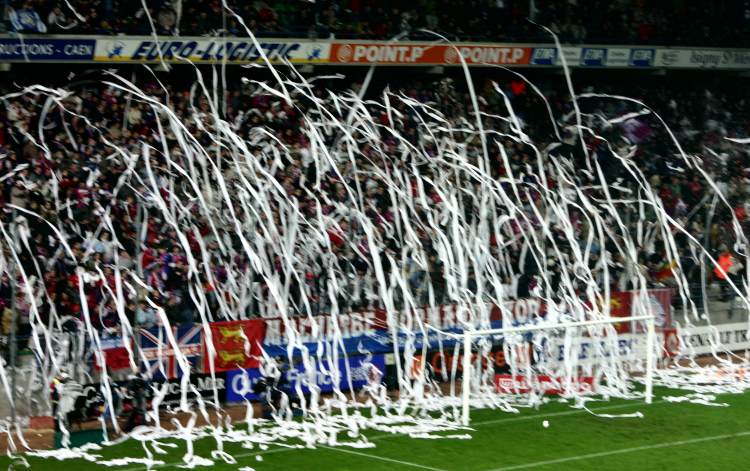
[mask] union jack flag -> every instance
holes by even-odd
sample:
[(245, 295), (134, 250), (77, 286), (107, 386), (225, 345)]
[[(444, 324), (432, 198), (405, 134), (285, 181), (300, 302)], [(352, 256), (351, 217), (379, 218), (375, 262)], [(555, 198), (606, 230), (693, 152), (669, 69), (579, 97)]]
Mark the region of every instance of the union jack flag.
[[(178, 378), (182, 376), (183, 372), (168, 336), (168, 330), (161, 326), (149, 329), (140, 329), (140, 340), (142, 368), (152, 380), (160, 380)], [(179, 351), (184, 355), (190, 366), (190, 373), (200, 373), (202, 369), (202, 326), (198, 324), (184, 324), (177, 326), (170, 326), (169, 331), (174, 337)]]

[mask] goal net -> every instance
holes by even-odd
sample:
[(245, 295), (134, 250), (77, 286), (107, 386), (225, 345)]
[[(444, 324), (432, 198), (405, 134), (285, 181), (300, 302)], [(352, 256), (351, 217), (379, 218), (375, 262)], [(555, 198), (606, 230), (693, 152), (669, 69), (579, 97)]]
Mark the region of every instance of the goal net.
[[(527, 395), (529, 405), (542, 402), (542, 397), (551, 394), (581, 399), (591, 395), (632, 397), (636, 394), (628, 380), (634, 375), (641, 376), (645, 387), (643, 394), (646, 403), (651, 403), (653, 392), (653, 372), (659, 348), (655, 342), (654, 315), (645, 315), (622, 318), (564, 322), (553, 324), (545, 323), (484, 330), (466, 330), (460, 335), (462, 351), (461, 400), (461, 420), (464, 425), (469, 425), (471, 403), (481, 407), (484, 403), (502, 400), (493, 396)], [(614, 325), (623, 322), (639, 322), (645, 324), (645, 333), (617, 335)], [(490, 353), (499, 343), (502, 362), (497, 361), (498, 356)]]

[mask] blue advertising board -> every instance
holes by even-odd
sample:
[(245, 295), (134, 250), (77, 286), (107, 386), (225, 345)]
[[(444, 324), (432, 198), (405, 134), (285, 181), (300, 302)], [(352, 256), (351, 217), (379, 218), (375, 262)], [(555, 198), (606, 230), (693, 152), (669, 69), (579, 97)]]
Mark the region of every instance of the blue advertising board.
[[(366, 385), (373, 367), (383, 372), (385, 371), (385, 355), (375, 355), (369, 356), (360, 355), (338, 358), (338, 371), (340, 375), (340, 380), (338, 386), (339, 390), (347, 390), (351, 387), (356, 390)], [(300, 363), (285, 371), (287, 384), (290, 391), (296, 391), (298, 384), (303, 394), (310, 393), (310, 377), (314, 380), (316, 386), (320, 388), (320, 392), (334, 392), (334, 380), (327, 359), (315, 364), (313, 372), (304, 371), (304, 365)], [(227, 402), (240, 402), (246, 399), (253, 400), (259, 400), (260, 396), (254, 393), (255, 386), (261, 378), (260, 369), (248, 369), (246, 370), (235, 370), (227, 372)]]
[(654, 65), (656, 54), (656, 50), (652, 48), (633, 48), (630, 52), (630, 56), (629, 65), (635, 67), (650, 67)]
[(608, 48), (583, 48), (582, 50), (580, 64), (583, 66), (606, 66), (607, 64)]
[(556, 65), (557, 61), (558, 50), (554, 47), (537, 47), (533, 49), (533, 50), (530, 62), (531, 65)]
[(11, 38), (0, 38), (0, 61), (93, 61), (96, 42), (96, 39), (61, 39), (27, 38), (20, 36)]

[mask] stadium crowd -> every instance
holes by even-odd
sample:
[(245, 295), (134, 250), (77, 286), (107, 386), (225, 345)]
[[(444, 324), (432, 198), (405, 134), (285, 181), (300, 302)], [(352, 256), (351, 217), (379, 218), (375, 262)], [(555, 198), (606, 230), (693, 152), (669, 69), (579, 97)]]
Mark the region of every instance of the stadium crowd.
[[(408, 4), (391, 0), (329, 0), (312, 2), (305, 0), (260, 0), (248, 2), (228, 1), (229, 5), (257, 36), (378, 39), (388, 39), (400, 35), (412, 39), (434, 39), (422, 29), (439, 32), (453, 40), (488, 41), (549, 41), (549, 35), (526, 19), (548, 26), (567, 42), (578, 43), (659, 44), (701, 46), (737, 46), (747, 43), (750, 26), (750, 3), (746, 0), (721, 0), (710, 2), (695, 0), (654, 1), (650, 0), (475, 0), (460, 2), (441, 0), (421, 0)], [(74, 2), (51, 0), (8, 0), (5, 14), (8, 30), (28, 33), (43, 32), (58, 34), (114, 34), (207, 35), (223, 34), (245, 36), (245, 28), (223, 8), (221, 0), (150, 0), (146, 2), (114, 0), (81, 0)]]
[[(48, 325), (51, 317), (72, 329), (81, 324), (87, 309), (95, 329), (117, 329), (123, 314), (132, 323), (149, 328), (161, 322), (154, 307), (143, 298), (146, 291), (172, 323), (196, 321), (195, 293), (186, 288), (198, 278), (213, 317), (221, 320), (227, 307), (246, 316), (271, 315), (269, 286), (254, 271), (240, 241), (231, 236), (232, 255), (222, 255), (222, 239), (213, 235), (213, 220), (198, 213), (193, 228), (184, 231), (193, 258), (209, 265), (210, 275), (191, 272), (184, 242), (157, 206), (148, 184), (150, 170), (158, 183), (160, 196), (170, 205), (183, 181), (172, 171), (164, 155), (154, 150), (150, 167), (122, 156), (142, 154), (144, 143), (158, 149), (165, 143), (180, 160), (177, 137), (168, 130), (160, 134), (165, 121), (164, 110), (112, 87), (89, 87), (49, 103), (44, 93), (7, 94), (0, 109), (0, 203), (5, 221), (15, 217), (19, 225), (18, 257), (30, 281), (18, 276), (18, 285), (31, 284), (40, 308), (38, 321)], [(429, 105), (457, 127), (471, 114), (472, 100), (466, 89), (445, 79), (407, 83), (391, 88), (391, 103), (402, 118), (394, 122), (381, 107), (369, 107), (375, 123), (395, 126), (404, 141), (383, 130), (381, 148), (365, 145), (356, 170), (342, 162), (339, 173), (322, 169), (310, 153), (310, 140), (303, 117), (316, 112), (312, 101), (301, 96), (292, 107), (278, 96), (251, 84), (227, 93), (223, 118), (237, 134), (252, 143), (263, 128), (291, 151), (278, 159), (259, 163), (305, 216), (314, 219), (320, 210), (336, 222), (327, 227), (328, 242), (318, 246), (295, 267), (304, 277), (293, 277), (274, 247), (266, 247), (264, 256), (290, 290), (294, 313), (309, 312), (302, 305), (302, 292), (306, 292), (312, 313), (366, 309), (380, 306), (372, 260), (366, 248), (363, 225), (339, 210), (350, 201), (347, 189), (361, 184), (365, 197), (365, 213), (376, 225), (382, 245), (381, 260), (399, 260), (400, 241), (386, 230), (395, 217), (393, 203), (384, 182), (375, 177), (382, 166), (397, 168), (406, 144), (423, 147), (425, 155), (435, 155), (436, 149), (419, 130), (426, 111), (415, 109), (411, 101)], [(714, 193), (696, 167), (683, 163), (665, 130), (653, 116), (643, 115), (616, 126), (601, 126), (598, 137), (586, 136), (587, 158), (575, 136), (561, 128), (559, 142), (542, 99), (519, 80), (503, 85), (523, 128), (541, 150), (554, 143), (584, 169), (586, 158), (598, 159), (612, 188), (613, 198), (636, 189), (608, 143), (624, 156), (632, 144), (638, 145), (631, 157), (657, 192), (667, 212), (696, 238), (717, 252), (734, 244), (732, 212), (706, 203)], [(699, 160), (726, 196), (745, 233), (749, 225), (747, 153), (723, 137), (748, 135), (747, 100), (732, 93), (712, 94), (697, 86), (675, 100), (666, 89), (631, 90), (660, 113), (674, 129), (685, 152)], [(398, 267), (384, 262), (386, 277), (393, 269), (402, 273), (417, 304), (450, 302), (453, 298), (444, 264), (427, 226), (414, 223), (428, 257), (425, 263), (414, 257), (401, 258)], [(501, 274), (507, 297), (525, 297), (543, 285), (555, 292), (561, 283), (561, 263), (555, 264), (553, 253), (544, 270), (519, 243), (505, 245), (493, 240), (493, 255), (506, 260)], [(170, 107), (199, 145), (211, 148), (211, 102), (199, 93), (150, 82), (143, 88), (150, 97)], [(491, 175), (497, 179), (514, 175), (528, 190), (523, 209), (531, 221), (539, 177), (533, 170), (534, 152), (529, 146), (505, 137), (501, 142), (509, 160), (506, 166), (497, 146), (490, 146)], [(651, 286), (673, 286), (675, 261), (658, 233), (640, 249), (638, 269)], [(635, 274), (624, 263), (614, 247), (593, 245), (588, 267), (603, 284), (602, 254), (606, 254), (612, 289), (628, 289)], [(487, 80), (480, 89), (486, 128), (508, 131), (503, 100)], [(597, 116), (617, 116), (639, 109), (617, 100), (580, 100), (586, 124), (597, 129)], [(699, 257), (685, 235), (674, 231), (687, 281), (697, 283), (700, 275)], [(427, 168), (420, 177), (410, 180), (414, 196), (420, 186), (434, 208), (442, 203), (434, 169)], [(554, 115), (570, 117), (573, 109), (567, 93), (550, 82), (542, 85)], [(28, 335), (33, 315), (25, 289), (17, 288), (15, 305), (19, 316), (19, 336)], [(10, 331), (12, 290), (7, 271), (3, 270), (0, 289), (3, 334)], [(132, 273), (146, 285), (124, 290), (120, 312), (115, 278), (118, 266), (123, 280)], [(238, 273), (251, 277), (254, 292), (235, 300)], [(583, 214), (571, 212), (571, 223), (584, 245), (588, 228)], [(632, 232), (656, 228), (637, 228), (638, 208), (623, 208)], [(339, 274), (336, 300), (329, 296), (330, 269)], [(482, 149), (476, 140), (467, 139), (467, 155), (478, 158)], [(318, 85), (314, 95), (334, 109), (334, 103)], [(229, 183), (238, 177), (226, 160), (222, 169)], [(473, 292), (478, 288), (472, 271), (465, 286)], [(560, 226), (556, 236), (561, 247), (568, 243)], [(284, 216), (276, 206), (271, 220), (278, 223)], [(10, 208), (9, 204), (39, 214), (39, 218)], [(581, 186), (597, 181), (581, 175)], [(13, 257), (4, 242), (6, 262)], [(238, 208), (236, 218), (251, 217)], [(591, 190), (591, 197), (603, 197), (599, 190)], [(124, 185), (121, 177), (135, 171)], [(38, 129), (47, 141), (40, 143)]]

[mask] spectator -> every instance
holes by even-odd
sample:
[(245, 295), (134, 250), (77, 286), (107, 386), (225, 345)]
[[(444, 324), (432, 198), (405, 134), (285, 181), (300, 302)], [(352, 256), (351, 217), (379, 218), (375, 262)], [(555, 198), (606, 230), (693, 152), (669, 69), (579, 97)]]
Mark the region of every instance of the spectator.
[(40, 16), (34, 9), (31, 1), (24, 1), (19, 8), (9, 8), (8, 17), (13, 29), (13, 31), (21, 33), (47, 33), (47, 28)]
[[(583, 212), (572, 209), (567, 220), (555, 214), (555, 223), (547, 226), (563, 257), (552, 251), (532, 255), (523, 235), (540, 231), (544, 222), (535, 213), (545, 210), (539, 187), (542, 176), (554, 192), (562, 184), (556, 164), (572, 162), (571, 177), (591, 201), (602, 200), (598, 178), (585, 173), (587, 164), (598, 163), (616, 199), (638, 187), (623, 170), (618, 156), (627, 155), (654, 188), (668, 214), (700, 241), (709, 233), (712, 247), (733, 242), (733, 216), (742, 221), (748, 186), (744, 150), (725, 142), (717, 156), (705, 151), (725, 135), (745, 135), (748, 102), (742, 100), (741, 88), (728, 86), (709, 95), (691, 83), (677, 103), (673, 89), (650, 86), (629, 90), (660, 111), (683, 142), (685, 151), (703, 160), (734, 204), (707, 224), (707, 209), (701, 202), (714, 191), (665, 144), (670, 137), (650, 115), (616, 127), (601, 124), (601, 117), (622, 116), (641, 109), (608, 100), (580, 99), (585, 127), (596, 131), (584, 137), (588, 156), (583, 153), (570, 132), (559, 141), (546, 116), (546, 103), (517, 83), (499, 84), (518, 115), (514, 124), (540, 146), (541, 167), (532, 148), (511, 138), (504, 100), (488, 93), (480, 105), (484, 128), (498, 133), (488, 151), (488, 172), (510, 194), (512, 180), (520, 191), (517, 212), (500, 205), (484, 215), (493, 225), (489, 257), (496, 265), (492, 280), (482, 279), (482, 271), (467, 267), (467, 279), (458, 284), (443, 238), (453, 217), (472, 230), (482, 221), (475, 197), (483, 192), (478, 182), (461, 182), (466, 194), (454, 202), (445, 200), (445, 190), (456, 186), (437, 151), (454, 153), (475, 166), (483, 156), (480, 142), (463, 130), (474, 106), (468, 91), (447, 81), (393, 80), (388, 93), (391, 113), (368, 101), (362, 104), (373, 119), (373, 135), (357, 134), (361, 152), (351, 164), (332, 135), (316, 147), (302, 117), (320, 119), (319, 108), (346, 116), (345, 102), (323, 86), (312, 85), (309, 97), (294, 91), (294, 107), (264, 88), (250, 85), (229, 92), (221, 132), (235, 132), (247, 147), (247, 168), (237, 165), (231, 150), (216, 146), (215, 120), (206, 97), (166, 83), (164, 91), (150, 83), (142, 87), (151, 100), (169, 104), (185, 131), (178, 138), (164, 110), (105, 86), (87, 85), (65, 101), (53, 103), (42, 131), (48, 150), (32, 143), (46, 99), (42, 93), (8, 97), (0, 118), (8, 137), (0, 151), (3, 176), (0, 201), (30, 209), (44, 218), (27, 217), (29, 246), (19, 253), (25, 272), (36, 276), (34, 291), (47, 305), (42, 316), (59, 316), (74, 331), (87, 308), (97, 329), (118, 329), (116, 274), (120, 274), (127, 318), (144, 327), (158, 326), (161, 320), (143, 297), (144, 293), (164, 310), (171, 324), (189, 322), (202, 315), (214, 321), (238, 314), (279, 315), (278, 297), (287, 301), (290, 315), (377, 308), (384, 302), (377, 270), (381, 270), (396, 307), (456, 302), (462, 289), (487, 296), (524, 297), (547, 292), (553, 297), (585, 287), (585, 274), (603, 284), (605, 267), (616, 290), (641, 274), (650, 286), (674, 284), (676, 261), (691, 261), (691, 241), (676, 234), (676, 254), (658, 230), (645, 235), (637, 261), (622, 258), (613, 242), (587, 241), (592, 229)], [(546, 81), (541, 84), (561, 127), (570, 123), (571, 107), (567, 92)], [(279, 249), (289, 243), (289, 210), (306, 218), (302, 235), (293, 235), (294, 260), (283, 257)], [(274, 189), (256, 199), (268, 207), (246, 207), (244, 181)], [(575, 251), (591, 254), (567, 283), (564, 274)], [(634, 234), (637, 220), (657, 218), (652, 211), (641, 216), (623, 209)], [(214, 186), (219, 175), (225, 180), (229, 202)], [(21, 321), (28, 330), (31, 304), (26, 299)], [(289, 151), (272, 153), (269, 134)], [(11, 295), (0, 283), (0, 300), (9, 306)], [(62, 112), (63, 104), (89, 120)], [(361, 192), (354, 204), (349, 193), (359, 185)], [(428, 121), (434, 127), (435, 137), (423, 131)], [(454, 216), (447, 203), (462, 208)], [(409, 234), (404, 236), (404, 217), (408, 218)], [(597, 83), (597, 89), (608, 92), (607, 83)], [(694, 130), (691, 122), (711, 124)], [(63, 234), (67, 248), (50, 225)], [(110, 127), (126, 118), (126, 127)], [(370, 242), (382, 251), (371, 254)], [(209, 157), (212, 167), (199, 168)], [(148, 167), (143, 147), (149, 146)], [(331, 154), (321, 159), (321, 147)], [(336, 170), (326, 159), (336, 159)], [(695, 272), (682, 268), (694, 280)]]
[(157, 326), (159, 322), (157, 315), (154, 309), (148, 305), (147, 301), (141, 301), (135, 313), (135, 317), (136, 323), (140, 328), (144, 328), (148, 329)]
[[(568, 2), (553, 0), (536, 0), (531, 12), (529, 0), (474, 0), (465, 5), (445, 0), (423, 0), (419, 9), (405, 10), (398, 3), (342, 0), (311, 2), (304, 0), (274, 1), (228, 2), (234, 13), (240, 15), (253, 34), (292, 37), (389, 39), (402, 32), (408, 33), (408, 39), (434, 39), (433, 35), (420, 32), (422, 28), (437, 32), (455, 40), (509, 42), (550, 42), (549, 34), (527, 22), (527, 18), (548, 26), (565, 42), (579, 43), (652, 44), (735, 47), (748, 39), (748, 21), (743, 3), (736, 0), (718, 0), (714, 2), (644, 2), (640, 0)], [(246, 32), (232, 14), (223, 10), (221, 1), (184, 0), (179, 2), (160, 1), (149, 3), (147, 15), (140, 2), (85, 1), (72, 16), (58, 1), (38, 0), (13, 3), (9, 19), (14, 31), (44, 33), (48, 28), (38, 17), (45, 14), (50, 31), (59, 34), (112, 34), (209, 35), (221, 31), (230, 35), (245, 36)]]
[(56, 5), (48, 15), (47, 20), (48, 30), (53, 33), (61, 33), (76, 27), (78, 23), (75, 18), (69, 19), (60, 6)]

